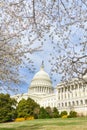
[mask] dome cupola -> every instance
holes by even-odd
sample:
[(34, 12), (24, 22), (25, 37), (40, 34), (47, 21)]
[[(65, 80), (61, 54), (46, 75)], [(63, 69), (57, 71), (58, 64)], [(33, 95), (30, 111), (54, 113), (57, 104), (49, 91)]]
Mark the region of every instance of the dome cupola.
[(40, 94), (48, 94), (53, 93), (53, 89), (51, 80), (49, 76), (44, 70), (44, 62), (42, 62), (40, 69), (40, 71), (36, 73), (31, 82), (29, 89), (29, 93)]

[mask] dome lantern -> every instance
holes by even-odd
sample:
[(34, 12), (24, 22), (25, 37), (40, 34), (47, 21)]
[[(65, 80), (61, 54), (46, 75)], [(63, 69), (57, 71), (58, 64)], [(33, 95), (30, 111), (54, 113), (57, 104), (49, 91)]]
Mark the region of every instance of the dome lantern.
[(44, 70), (44, 62), (43, 60), (41, 65), (40, 70)]

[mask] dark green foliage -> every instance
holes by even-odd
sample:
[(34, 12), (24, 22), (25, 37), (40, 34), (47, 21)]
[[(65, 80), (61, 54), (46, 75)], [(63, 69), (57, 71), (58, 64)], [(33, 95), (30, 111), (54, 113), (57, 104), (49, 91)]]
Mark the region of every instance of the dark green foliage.
[(33, 112), (33, 115), (35, 119), (38, 119), (39, 114), (40, 110), (40, 106), (39, 106), (35, 107), (35, 108)]
[(62, 118), (64, 115), (68, 115), (67, 111), (62, 111), (60, 115)]
[(53, 109), (53, 118), (58, 118), (59, 116), (59, 112), (57, 108), (55, 106)]
[(48, 113), (44, 107), (41, 107), (40, 110), (38, 118), (41, 119), (50, 118), (49, 114)]
[(23, 99), (18, 103), (17, 110), (18, 117), (22, 117), (26, 116), (27, 110), (26, 106), (27, 107), (26, 105), (27, 103), (25, 99)]
[(17, 109), (18, 117), (24, 117), (35, 116), (36, 117), (38, 113), (37, 114), (35, 110), (37, 109), (35, 108), (39, 109), (39, 105), (33, 100), (30, 98), (26, 99), (28, 100), (22, 99), (18, 104)]
[(0, 122), (4, 122), (11, 121), (15, 119), (17, 115), (15, 108), (16, 108), (16, 101), (13, 99), (11, 99), (9, 94), (0, 94)]
[(53, 116), (53, 113), (51, 108), (50, 107), (46, 107), (45, 109), (47, 113), (48, 113), (50, 118), (54, 117)]
[[(27, 100), (23, 99), (19, 102), (17, 108), (16, 106), (17, 102), (13, 99), (9, 97), (11, 96), (7, 94), (0, 94), (0, 122), (5, 122), (12, 121), (17, 117), (23, 117), (25, 118), (30, 116), (34, 116), (35, 119), (41, 118), (39, 119), (52, 118), (57, 118), (61, 116), (62, 118), (65, 115), (67, 115), (67, 111), (62, 111), (60, 115), (59, 116), (59, 112), (55, 106), (52, 110), (50, 107), (45, 107), (47, 108), (41, 107), (40, 109), (40, 107), (33, 99), (29, 98)], [(77, 113), (74, 111), (70, 111), (68, 118), (69, 117), (77, 117)]]
[(56, 107), (53, 108), (53, 110), (49, 107), (44, 108), (42, 107), (41, 106), (39, 114), (39, 118), (43, 119), (46, 118), (58, 118), (59, 117), (59, 113)]
[(78, 117), (77, 116), (77, 112), (73, 111), (70, 111), (68, 118)]

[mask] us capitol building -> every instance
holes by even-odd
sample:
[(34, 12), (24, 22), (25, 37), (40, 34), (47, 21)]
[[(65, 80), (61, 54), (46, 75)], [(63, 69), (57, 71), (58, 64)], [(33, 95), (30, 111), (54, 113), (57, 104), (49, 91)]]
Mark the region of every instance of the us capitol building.
[(51, 108), (55, 107), (60, 111), (58, 112), (65, 111), (70, 112), (72, 109), (72, 111), (76, 111), (78, 114), (82, 116), (82, 115), (86, 116), (87, 114), (87, 84), (83, 83), (84, 82), (77, 80), (79, 79), (75, 79), (69, 82), (68, 84), (64, 83), (57, 84), (55, 88), (52, 86), (52, 82), (49, 76), (44, 70), (44, 64), (42, 63), (40, 70), (40, 71), (35, 74), (32, 80), (28, 90), (28, 93), (20, 94), (12, 96), (14, 98), (19, 102), (22, 99), (26, 99), (30, 97), (32, 99), (40, 105), (40, 106), (45, 108), (46, 107), (50, 106)]

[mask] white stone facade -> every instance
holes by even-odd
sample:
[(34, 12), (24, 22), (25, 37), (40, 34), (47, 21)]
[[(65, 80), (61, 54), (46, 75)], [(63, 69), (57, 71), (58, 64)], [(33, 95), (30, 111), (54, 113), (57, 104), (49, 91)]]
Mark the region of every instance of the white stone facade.
[(34, 78), (32, 79), (31, 84), (29, 88), (28, 93), (21, 94), (13, 96), (12, 97), (16, 99), (19, 102), (22, 98), (27, 99), (29, 97), (36, 101), (39, 105), (45, 107), (50, 106), (51, 108), (56, 107), (59, 111), (60, 112), (65, 110), (66, 111), (69, 113), (72, 110), (76, 111), (79, 115), (87, 115), (87, 84), (85, 84), (82, 82), (76, 79), (73, 80), (67, 84), (65, 83), (61, 83), (56, 86), (55, 91), (55, 93), (53, 87), (52, 88), (52, 83), (49, 76), (44, 70), (44, 66), (43, 63), (39, 72), (35, 74)]
[(81, 81), (77, 80), (74, 80), (72, 81), (68, 84), (62, 84), (64, 83), (57, 85), (57, 107), (59, 111), (65, 110), (69, 112), (69, 111), (73, 110), (78, 112), (79, 115), (87, 115), (87, 84), (86, 84)]

